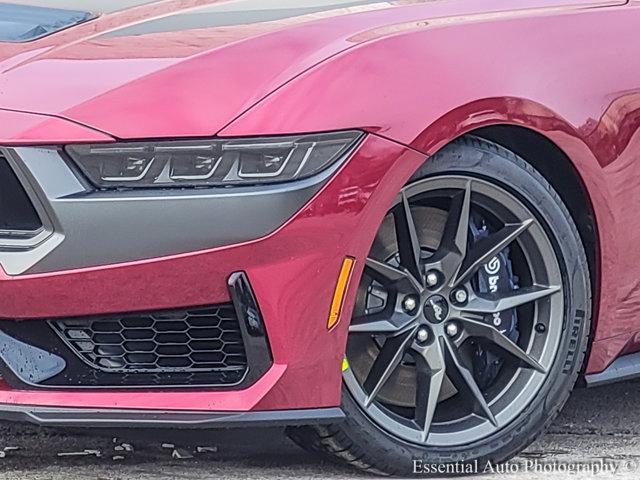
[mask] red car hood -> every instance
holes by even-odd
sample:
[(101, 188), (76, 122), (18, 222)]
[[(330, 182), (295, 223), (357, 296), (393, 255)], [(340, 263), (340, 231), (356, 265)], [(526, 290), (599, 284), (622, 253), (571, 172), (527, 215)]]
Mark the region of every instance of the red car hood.
[[(112, 0), (108, 1), (62, 0), (60, 6), (83, 10), (93, 5), (98, 18), (31, 42), (21, 43), (0, 43), (0, 109), (46, 114), (68, 119), (120, 138), (212, 136), (260, 100), (289, 80), (326, 59), (359, 43), (398, 33), (409, 22), (424, 22), (436, 18), (451, 17), (454, 23), (475, 14), (507, 11), (516, 9), (553, 8), (563, 5), (619, 4), (625, 1), (567, 0), (480, 0), (476, 1), (418, 0), (379, 1), (373, 0), (272, 0), (169, 0), (153, 2), (146, 0)], [(21, 0), (22, 4), (47, 5), (45, 0)]]

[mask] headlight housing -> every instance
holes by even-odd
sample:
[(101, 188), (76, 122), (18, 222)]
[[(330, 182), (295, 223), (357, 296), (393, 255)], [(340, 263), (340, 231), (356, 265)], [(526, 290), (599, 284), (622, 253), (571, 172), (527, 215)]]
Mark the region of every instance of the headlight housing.
[(364, 134), (358, 131), (346, 131), (332, 133), (278, 137), (144, 142), (129, 142), (106, 144), (70, 145), (65, 148), (66, 152), (93, 184), (102, 189), (127, 188), (172, 188), (226, 186), (277, 183), (310, 177), (328, 168), (340, 160), (353, 148)]

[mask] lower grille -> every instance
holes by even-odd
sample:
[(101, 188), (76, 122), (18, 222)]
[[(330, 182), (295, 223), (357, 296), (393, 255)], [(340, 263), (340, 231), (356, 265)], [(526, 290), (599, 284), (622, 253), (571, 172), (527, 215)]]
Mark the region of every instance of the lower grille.
[(229, 277), (228, 285), (232, 303), (226, 304), (139, 313), (17, 321), (0, 318), (0, 376), (14, 388), (139, 388), (173, 388), (204, 387), (218, 389), (239, 389), (252, 385), (268, 371), (273, 362), (261, 312), (246, 274), (242, 272), (235, 272)]
[(192, 382), (199, 376), (209, 378), (209, 383), (226, 384), (240, 382), (247, 368), (247, 358), (240, 328), (233, 306), (222, 306), (94, 318), (75, 318), (49, 321), (50, 325), (74, 353), (92, 368), (108, 373), (123, 374), (127, 383), (137, 380), (168, 383), (188, 381)]
[(246, 366), (246, 357), (238, 322), (231, 306), (127, 316), (119, 318), (110, 317), (99, 319), (72, 319), (52, 321), (51, 325), (78, 355), (96, 368), (113, 372), (182, 372), (209, 371), (213, 369), (245, 370)]
[(42, 223), (37, 213), (26, 192), (6, 158), (0, 154), (0, 238), (4, 237), (11, 238), (21, 238), (36, 234), (42, 227)]

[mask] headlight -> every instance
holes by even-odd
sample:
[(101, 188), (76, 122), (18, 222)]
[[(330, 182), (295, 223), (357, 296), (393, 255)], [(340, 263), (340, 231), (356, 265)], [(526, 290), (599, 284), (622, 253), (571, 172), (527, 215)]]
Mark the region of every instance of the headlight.
[(344, 157), (362, 136), (362, 132), (348, 131), (323, 134), (245, 139), (223, 139), (176, 141), (136, 142), (66, 146), (66, 152), (93, 183), (100, 188), (197, 187), (260, 184), (288, 181), (309, 177), (328, 168)]

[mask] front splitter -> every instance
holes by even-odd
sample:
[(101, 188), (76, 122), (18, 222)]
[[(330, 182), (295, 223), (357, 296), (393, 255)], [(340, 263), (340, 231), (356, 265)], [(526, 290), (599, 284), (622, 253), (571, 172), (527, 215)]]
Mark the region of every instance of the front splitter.
[(35, 406), (9, 405), (0, 405), (0, 419), (9, 421), (26, 422), (41, 426), (58, 427), (126, 428), (165, 428), (198, 429), (231, 428), (251, 426), (263, 427), (313, 425), (335, 423), (344, 419), (344, 414), (339, 407), (329, 408), (272, 411), (238, 412), (165, 411), (149, 410), (99, 409), (71, 408), (55, 408)]

